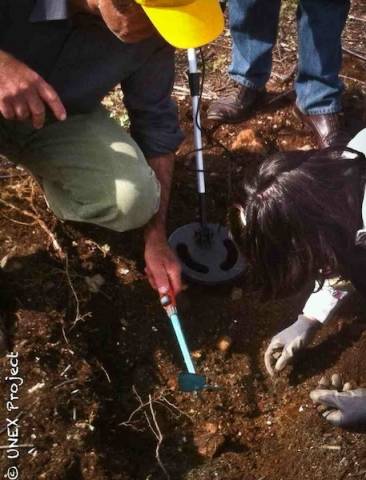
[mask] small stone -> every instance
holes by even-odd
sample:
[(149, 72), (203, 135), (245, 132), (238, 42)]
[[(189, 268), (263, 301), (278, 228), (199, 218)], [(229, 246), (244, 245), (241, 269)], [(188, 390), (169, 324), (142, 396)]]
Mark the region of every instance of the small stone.
[(87, 276), (85, 277), (85, 281), (89, 289), (92, 293), (97, 293), (99, 292), (101, 287), (105, 284), (105, 279), (99, 274), (97, 274), (93, 276)]
[(242, 299), (243, 295), (243, 290), (240, 288), (233, 288), (232, 292), (231, 293), (231, 298), (233, 301), (237, 301)]
[(227, 336), (223, 336), (221, 337), (220, 337), (217, 343), (217, 347), (220, 351), (225, 352), (229, 350), (232, 344), (232, 340), (231, 337)]
[(167, 381), (167, 385), (170, 390), (177, 390), (178, 384), (177, 378), (174, 376), (175, 377), (170, 377)]
[(232, 150), (238, 150), (243, 149), (253, 153), (266, 154), (266, 148), (253, 129), (243, 129), (237, 136), (232, 145)]
[(125, 267), (121, 267), (119, 270), (119, 273), (122, 275), (127, 275), (130, 271), (129, 269)]
[(218, 428), (217, 424), (211, 422), (207, 422), (204, 426), (204, 428), (207, 432), (211, 434), (215, 434), (218, 430)]
[(197, 351), (193, 351), (191, 354), (192, 357), (196, 359), (200, 359), (202, 356), (202, 352), (199, 350), (195, 350)]
[(208, 458), (212, 458), (220, 447), (224, 442), (225, 438), (222, 434), (214, 433), (207, 432), (206, 430), (201, 430), (194, 433), (194, 438), (193, 440), (199, 454), (204, 457)]

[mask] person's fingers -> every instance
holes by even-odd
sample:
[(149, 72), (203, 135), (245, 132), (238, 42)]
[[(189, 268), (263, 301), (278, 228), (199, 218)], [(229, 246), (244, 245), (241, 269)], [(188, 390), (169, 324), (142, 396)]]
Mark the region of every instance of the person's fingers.
[(159, 262), (157, 263), (152, 263), (147, 267), (150, 273), (152, 278), (152, 282), (155, 286), (155, 288), (161, 294), (167, 293), (169, 290), (170, 284), (168, 275), (166, 270), (164, 264)]
[(349, 391), (353, 389), (352, 383), (350, 382), (346, 382), (343, 387), (343, 391), (345, 392)]
[(65, 108), (62, 103), (57, 93), (49, 84), (42, 80), (38, 86), (38, 92), (40, 96), (45, 102), (49, 107), (54, 114), (56, 118), (61, 121), (65, 120), (67, 116)]
[(23, 121), (30, 117), (30, 112), (26, 101), (24, 97), (16, 97), (18, 98), (14, 98), (12, 103), (16, 118), (20, 121)]
[(322, 389), (328, 389), (330, 387), (330, 383), (329, 379), (325, 376), (324, 376), (319, 380), (318, 384), (321, 390)]
[(265, 353), (264, 360), (265, 366), (267, 371), (272, 378), (275, 374), (275, 372), (273, 368), (273, 353), (275, 349), (272, 344), (270, 344), (267, 349)]
[(0, 103), (0, 111), (3, 117), (7, 120), (13, 120), (15, 117), (15, 113), (12, 105), (10, 102), (10, 101), (3, 99)]
[(147, 276), (147, 278), (151, 286), (154, 290), (157, 290), (157, 287), (153, 276), (148, 268), (145, 268), (145, 272)]
[(334, 390), (317, 389), (310, 392), (310, 397), (313, 401), (315, 403), (320, 403), (333, 408), (338, 408), (339, 404), (337, 396), (338, 396), (338, 392)]
[(338, 374), (336, 373), (331, 376), (331, 384), (335, 389), (340, 390), (342, 389), (343, 382), (341, 376)]
[(341, 426), (343, 425), (344, 417), (343, 413), (339, 410), (327, 410), (322, 414), (325, 419), (333, 425), (336, 426)]
[(45, 106), (43, 102), (40, 98), (36, 91), (33, 91), (27, 94), (27, 99), (32, 118), (32, 124), (35, 129), (39, 129), (43, 127), (45, 120)]
[(279, 372), (283, 370), (290, 362), (292, 360), (293, 356), (292, 350), (285, 347), (282, 351), (281, 355), (277, 361), (276, 362), (275, 367), (275, 371)]
[(179, 294), (182, 290), (181, 268), (178, 262), (174, 262), (169, 264), (167, 268), (167, 272), (169, 279), (169, 281), (175, 295)]

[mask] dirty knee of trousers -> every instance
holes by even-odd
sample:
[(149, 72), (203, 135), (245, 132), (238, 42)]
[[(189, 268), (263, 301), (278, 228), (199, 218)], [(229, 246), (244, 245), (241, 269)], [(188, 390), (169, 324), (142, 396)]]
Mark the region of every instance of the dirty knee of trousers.
[(67, 185), (43, 180), (43, 186), (49, 206), (60, 219), (81, 222), (89, 223), (120, 232), (136, 229), (146, 224), (158, 210), (160, 202), (160, 185), (152, 169), (147, 165), (140, 165), (133, 174), (125, 175), (120, 174), (108, 175), (102, 175), (92, 178), (87, 174), (83, 182), (75, 181)]

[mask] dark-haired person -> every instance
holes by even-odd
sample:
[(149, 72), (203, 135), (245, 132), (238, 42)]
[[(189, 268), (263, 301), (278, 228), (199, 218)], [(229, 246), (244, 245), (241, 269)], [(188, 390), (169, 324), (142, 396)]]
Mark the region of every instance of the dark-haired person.
[[(120, 232), (145, 226), (145, 253), (146, 271), (152, 287), (162, 292), (170, 286), (178, 293), (181, 288), (180, 266), (166, 239), (166, 220), (174, 161), (174, 153), (183, 138), (179, 125), (177, 108), (171, 96), (174, 79), (174, 46), (182, 48), (196, 47), (209, 42), (222, 32), (224, 22), (218, 0), (37, 0), (1, 0), (0, 5), (0, 153), (23, 165), (39, 180), (51, 209), (61, 219), (90, 223)], [(120, 83), (131, 124), (129, 135), (100, 104), (104, 96)]]
[[(298, 351), (310, 342), (316, 330), (329, 319), (348, 293), (330, 280), (336, 276), (351, 280), (355, 287), (366, 295), (366, 197), (365, 193), (366, 177), (366, 128), (356, 135), (345, 149), (330, 149), (306, 152), (302, 151), (279, 153), (264, 161), (254, 179), (245, 182), (242, 203), (232, 216), (232, 231), (243, 254), (249, 262), (258, 284), (267, 298), (286, 296), (298, 291), (309, 282), (318, 280), (322, 286), (311, 294), (296, 322), (273, 337), (265, 354), (265, 362), (268, 372), (273, 375), (283, 369)], [(324, 383), (310, 394), (312, 399), (327, 406), (324, 416), (333, 424), (347, 427), (366, 422), (366, 389), (349, 390), (349, 385), (342, 391), (330, 389)]]
[[(295, 82), (296, 100), (295, 113), (312, 132), (320, 149), (344, 141), (345, 133), (342, 127), (339, 114), (342, 110), (341, 97), (343, 86), (339, 75), (342, 57), (341, 38), (350, 5), (350, 0), (299, 0), (297, 12), (298, 38), (298, 68)], [(272, 66), (272, 51), (277, 38), (281, 0), (231, 0), (228, 2), (230, 30), (232, 38), (232, 60), (229, 70), (231, 80), (222, 96), (211, 104), (207, 112), (207, 119), (223, 123), (244, 122), (263, 99), (265, 92), (265, 86), (270, 77)]]

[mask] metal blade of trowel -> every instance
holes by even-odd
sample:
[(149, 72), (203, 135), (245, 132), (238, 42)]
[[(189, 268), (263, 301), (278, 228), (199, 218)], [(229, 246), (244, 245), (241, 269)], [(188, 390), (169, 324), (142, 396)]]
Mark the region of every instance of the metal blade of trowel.
[(160, 300), (171, 322), (187, 369), (187, 372), (180, 372), (178, 380), (179, 386), (181, 390), (186, 392), (202, 390), (207, 384), (205, 376), (196, 374), (195, 369), (179, 319), (176, 306), (174, 295), (172, 293), (162, 296)]

